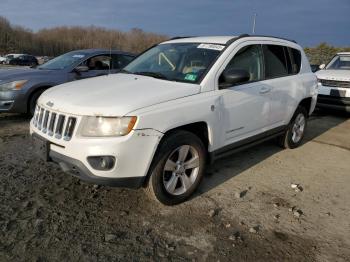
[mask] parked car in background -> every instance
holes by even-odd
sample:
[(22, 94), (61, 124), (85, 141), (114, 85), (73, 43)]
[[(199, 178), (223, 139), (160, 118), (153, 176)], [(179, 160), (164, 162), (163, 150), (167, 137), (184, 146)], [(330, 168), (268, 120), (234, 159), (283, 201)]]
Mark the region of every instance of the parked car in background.
[(117, 72), (135, 58), (134, 55), (129, 53), (99, 49), (89, 49), (70, 52), (55, 58), (36, 68), (16, 69), (6, 69), (0, 70), (0, 112), (34, 113), (37, 98), (47, 89), (56, 85), (76, 80), (92, 77), (104, 75)]
[(20, 56), (25, 55), (23, 54), (7, 54), (5, 57), (6, 59), (4, 63), (5, 64), (9, 64), (11, 60), (19, 57)]
[(177, 204), (189, 198), (198, 186), (204, 174), (206, 164), (234, 152), (273, 138), (278, 138), (279, 144), (286, 149), (300, 146), (306, 129), (308, 116), (314, 111), (317, 97), (317, 80), (301, 47), (294, 42), (278, 38), (243, 35), (239, 37), (209, 37), (179, 38), (164, 42), (146, 51), (124, 68), (121, 73), (62, 85), (48, 90), (39, 98), (35, 114), (29, 126), (36, 145), (34, 150), (46, 160), (51, 160), (59, 164), (63, 170), (84, 180), (99, 184), (137, 188), (144, 187), (151, 196), (166, 205)]
[(317, 107), (322, 108), (327, 108), (345, 111), (350, 112), (350, 52), (342, 52), (344, 53), (339, 53), (329, 62), (327, 66), (324, 64), (320, 66), (320, 71), (316, 72), (319, 84), (319, 93), (317, 103)]
[(21, 55), (15, 58), (11, 58), (13, 59), (9, 60), (9, 63), (7, 64), (11, 65), (28, 66), (29, 66), (33, 67), (38, 65), (38, 61), (35, 56), (24, 54), (26, 55)]
[(320, 65), (314, 64), (309, 65), (311, 66), (312, 73), (313, 71), (314, 73), (318, 71), (319, 70), (320, 70), (319, 66), (320, 68)]
[(0, 64), (4, 64), (6, 60), (6, 57), (4, 57), (0, 56)]

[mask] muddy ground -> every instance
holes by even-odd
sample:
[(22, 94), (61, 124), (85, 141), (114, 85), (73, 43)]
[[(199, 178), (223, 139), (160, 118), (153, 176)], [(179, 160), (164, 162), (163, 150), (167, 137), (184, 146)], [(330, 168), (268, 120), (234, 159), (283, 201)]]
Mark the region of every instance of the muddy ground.
[[(311, 117), (305, 144), (296, 150), (282, 150), (271, 141), (219, 161), (209, 170), (197, 194), (186, 203), (173, 207), (164, 207), (148, 199), (143, 191), (93, 186), (63, 173), (54, 164), (41, 162), (33, 154), (28, 133), (28, 118), (16, 115), (0, 115), (0, 261), (172, 261), (350, 261), (350, 120), (347, 115), (319, 113)], [(302, 191), (298, 192), (291, 188), (292, 183), (300, 184)]]

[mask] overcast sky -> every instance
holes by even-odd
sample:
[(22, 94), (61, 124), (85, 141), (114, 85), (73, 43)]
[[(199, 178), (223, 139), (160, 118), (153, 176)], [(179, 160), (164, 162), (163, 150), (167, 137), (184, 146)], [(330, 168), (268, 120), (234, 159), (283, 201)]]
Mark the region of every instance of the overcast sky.
[(350, 46), (350, 0), (291, 0), (287, 1), (279, 0), (135, 0), (0, 0), (0, 15), (9, 19), (11, 23), (16, 24), (35, 30), (43, 28), (67, 25), (98, 26), (126, 31), (136, 27), (146, 31), (165, 34), (170, 36), (191, 35), (235, 35), (243, 33), (252, 33), (252, 18), (254, 13), (258, 13), (256, 32), (258, 34), (279, 36), (294, 39), (305, 46), (313, 46), (324, 41), (337, 46)]

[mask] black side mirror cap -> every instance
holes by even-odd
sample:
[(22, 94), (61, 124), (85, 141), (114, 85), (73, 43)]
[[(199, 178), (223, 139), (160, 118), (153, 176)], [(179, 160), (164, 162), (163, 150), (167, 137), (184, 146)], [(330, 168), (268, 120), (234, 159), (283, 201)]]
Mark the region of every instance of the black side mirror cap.
[(241, 69), (227, 69), (229, 70), (224, 70), (224, 71), (220, 77), (220, 81), (219, 85), (220, 89), (228, 88), (229, 87), (242, 83), (249, 81), (250, 77), (250, 75), (248, 71)]

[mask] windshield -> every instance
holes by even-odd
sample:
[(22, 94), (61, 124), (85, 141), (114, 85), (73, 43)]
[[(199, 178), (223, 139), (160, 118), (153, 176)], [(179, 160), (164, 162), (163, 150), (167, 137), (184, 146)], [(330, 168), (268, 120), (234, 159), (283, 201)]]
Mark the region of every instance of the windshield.
[(342, 55), (338, 55), (334, 57), (328, 65), (326, 69), (339, 70), (350, 70), (350, 55), (346, 56), (347, 55), (341, 56)]
[(176, 43), (172, 44), (160, 44), (147, 51), (134, 60), (127, 66), (126, 66), (122, 72), (127, 73), (140, 74), (172, 81), (176, 81), (192, 83), (198, 83), (210, 65), (213, 63), (225, 46), (224, 45), (192, 43)]
[(72, 53), (67, 53), (57, 57), (43, 64), (36, 68), (42, 69), (53, 70), (60, 70), (68, 68), (80, 61), (85, 57), (85, 54), (83, 53), (79, 53), (73, 52), (75, 53), (70, 52)]

